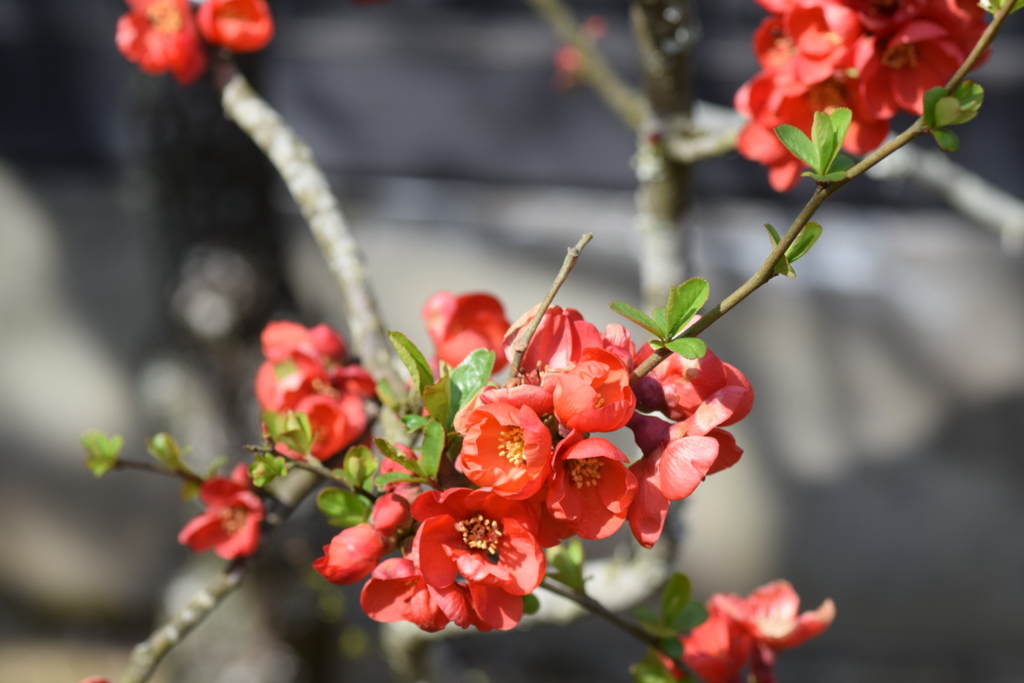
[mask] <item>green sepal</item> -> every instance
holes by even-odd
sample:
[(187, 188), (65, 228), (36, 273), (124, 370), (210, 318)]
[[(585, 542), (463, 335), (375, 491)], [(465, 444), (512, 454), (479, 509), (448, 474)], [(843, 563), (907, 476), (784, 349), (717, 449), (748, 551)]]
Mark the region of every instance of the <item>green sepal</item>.
[(948, 152), (956, 152), (959, 148), (960, 143), (959, 136), (955, 133), (947, 129), (933, 129), (932, 135), (941, 149)]
[(410, 373), (417, 393), (422, 393), (427, 386), (433, 384), (434, 380), (433, 373), (428, 362), (422, 352), (402, 333), (395, 331), (390, 331), (389, 337), (400, 358)]
[(358, 445), (349, 449), (343, 460), (342, 467), (344, 474), (344, 478), (357, 487), (366, 488), (367, 483), (377, 471), (379, 464), (377, 459), (369, 448), (362, 445)]
[(436, 478), (445, 446), (445, 428), (435, 420), (431, 420), (425, 429), (422, 447), (422, 456), (420, 461), (425, 475), (432, 479)]
[(81, 443), (86, 452), (86, 467), (98, 478), (116, 466), (119, 454), (124, 444), (123, 435), (117, 434), (110, 436), (100, 430), (90, 430), (81, 437)]
[(692, 360), (701, 359), (707, 352), (707, 348), (706, 344), (702, 339), (695, 337), (683, 337), (665, 343), (665, 347), (678, 354)]
[(317, 497), (317, 505), (320, 510), (328, 519), (329, 525), (347, 528), (364, 522), (368, 519), (370, 512), (370, 503), (361, 495), (338, 488), (331, 487), (321, 490)]
[(664, 338), (667, 336), (664, 332), (650, 316), (636, 308), (623, 302), (617, 301), (613, 301), (610, 305), (611, 309), (647, 330), (652, 334), (659, 338)]

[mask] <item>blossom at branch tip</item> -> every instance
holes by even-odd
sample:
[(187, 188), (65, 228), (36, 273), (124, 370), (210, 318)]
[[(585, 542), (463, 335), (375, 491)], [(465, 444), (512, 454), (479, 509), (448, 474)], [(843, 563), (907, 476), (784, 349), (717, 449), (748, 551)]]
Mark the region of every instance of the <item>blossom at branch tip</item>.
[(207, 67), (206, 51), (197, 31), (193, 18), (192, 9), (188, 0), (126, 0), (130, 10), (119, 18), (116, 29), (115, 42), (122, 55), (130, 61), (137, 64), (144, 73), (158, 75), (171, 72), (182, 85), (189, 85), (200, 77)]
[(231, 478), (211, 477), (201, 486), (199, 496), (201, 501), (206, 504), (207, 510), (190, 521), (181, 531), (178, 536), (179, 543), (189, 546), (194, 552), (203, 552), (212, 549), (223, 559), (230, 560), (252, 555), (258, 550), (261, 535), (260, 525), (264, 517), (264, 505), (259, 496), (251, 490), (246, 466), (240, 463), (232, 473)]
[(266, 0), (207, 0), (197, 10), (196, 21), (202, 35), (209, 43), (223, 47), (237, 53), (247, 53), (261, 50), (272, 40), (275, 30), (273, 18)]

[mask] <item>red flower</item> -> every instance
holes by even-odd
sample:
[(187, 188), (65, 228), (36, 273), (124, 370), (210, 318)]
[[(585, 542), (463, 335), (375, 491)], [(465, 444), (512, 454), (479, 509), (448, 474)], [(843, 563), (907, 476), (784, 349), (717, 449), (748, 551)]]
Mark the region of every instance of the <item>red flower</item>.
[(444, 491), (426, 491), (412, 505), (413, 516), (422, 523), (414, 539), (413, 551), (417, 558), (417, 566), (427, 585), (435, 589), (445, 589), (455, 585), (461, 574), (470, 592), (474, 609), (483, 624), (501, 630), (513, 628), (522, 617), (522, 596), (532, 593), (540, 583), (546, 571), (545, 557), (536, 540), (536, 519), (529, 504), (505, 499), (485, 489), (473, 491), (461, 488), (454, 488)]
[(239, 464), (230, 477), (211, 477), (200, 488), (200, 498), (207, 506), (207, 510), (190, 521), (179, 534), (178, 541), (196, 552), (204, 552), (212, 548), (221, 558), (229, 560), (254, 554), (258, 548), (260, 540), (260, 524), (264, 517), (264, 507), (260, 497), (251, 491), (245, 465)]
[(489, 403), (470, 413), (466, 420), (464, 444), (457, 465), (470, 480), (481, 487), (491, 487), (498, 494), (513, 499), (529, 498), (543, 486), (550, 472), (552, 449), (551, 432), (530, 407), (524, 405), (518, 409), (506, 403)]
[(155, 75), (172, 72), (177, 80), (185, 86), (193, 82), (206, 70), (207, 57), (193, 21), (191, 7), (188, 0), (126, 0), (130, 11), (120, 17), (117, 24), (115, 42), (120, 52), (130, 61), (138, 64), (143, 73)]
[(379, 622), (389, 623), (409, 620), (427, 632), (439, 631), (452, 621), (464, 628), (470, 625), (474, 617), (468, 594), (464, 586), (454, 585), (441, 590), (428, 586), (410, 558), (391, 558), (377, 565), (361, 592), (360, 603), (367, 615)]
[[(322, 461), (326, 461), (357, 441), (366, 430), (368, 423), (368, 418), (361, 397), (351, 394), (344, 394), (337, 398), (313, 394), (304, 397), (295, 404), (294, 410), (308, 415), (315, 439), (311, 451), (312, 455)], [(283, 454), (300, 460), (302, 455), (281, 442), (274, 446)]]
[(458, 366), (472, 351), (483, 348), (496, 351), (494, 371), (499, 371), (509, 364), (502, 351), (503, 337), (510, 326), (501, 303), (491, 295), (479, 293), (466, 294), (458, 297), (445, 290), (432, 296), (425, 304), (422, 313), (429, 334), (437, 349), (437, 357), (452, 366)]
[(559, 443), (555, 450), (552, 478), (546, 502), (554, 517), (564, 520), (581, 538), (596, 539), (608, 537), (620, 528), (625, 520), (637, 488), (636, 478), (628, 469), (628, 458), (607, 440), (596, 437), (584, 439), (580, 432), (574, 430), (568, 437)]
[(324, 547), (324, 556), (314, 561), (313, 567), (329, 581), (336, 584), (349, 584), (357, 582), (371, 573), (391, 547), (387, 538), (370, 524), (362, 523), (342, 531), (333, 538), (330, 544)]
[(403, 527), (412, 520), (409, 500), (395, 493), (386, 493), (375, 501), (373, 509), (373, 527), (387, 537), (393, 536), (399, 528)]
[[(542, 373), (571, 367), (577, 362), (584, 348), (603, 346), (600, 333), (594, 325), (584, 320), (581, 314), (576, 309), (563, 309), (557, 306), (551, 306), (547, 310), (525, 354), (521, 369), (524, 375), (536, 377)], [(513, 357), (515, 344), (525, 333), (535, 317), (539, 306), (535, 306), (512, 324), (504, 338), (504, 350), (510, 361)]]
[[(731, 415), (720, 425), (725, 426), (736, 423), (749, 413), (753, 405), (754, 393), (749, 381), (743, 373), (733, 366), (723, 361), (709, 349), (704, 357), (696, 360), (688, 359), (678, 354), (673, 354), (657, 366), (637, 384), (638, 409), (647, 412), (660, 411), (672, 420), (683, 420), (696, 412), (700, 407), (726, 387), (736, 387), (743, 390), (730, 398)], [(638, 355), (638, 363), (652, 354), (649, 345), (645, 345)]]
[(777, 580), (758, 588), (746, 598), (733, 594), (719, 594), (712, 597), (712, 606), (716, 606), (744, 627), (756, 642), (776, 651), (796, 647), (824, 632), (833, 621), (836, 613), (835, 604), (831, 599), (826, 599), (816, 610), (799, 613), (800, 598), (788, 581)]
[(236, 53), (254, 52), (262, 49), (272, 40), (274, 33), (274, 24), (270, 9), (265, 0), (207, 0), (197, 11), (196, 21), (203, 36), (210, 43), (224, 47)]
[(614, 432), (627, 424), (636, 406), (636, 398), (630, 386), (630, 373), (617, 356), (600, 348), (586, 348), (581, 351), (577, 364), (567, 372), (551, 376), (554, 384), (553, 396), (554, 410), (560, 422), (569, 429), (584, 432)]
[(752, 643), (750, 637), (742, 627), (724, 612), (712, 604), (709, 613), (709, 618), (680, 639), (683, 645), (683, 660), (689, 669), (693, 670), (706, 683), (741, 683), (742, 679), (740, 674), (750, 659)]

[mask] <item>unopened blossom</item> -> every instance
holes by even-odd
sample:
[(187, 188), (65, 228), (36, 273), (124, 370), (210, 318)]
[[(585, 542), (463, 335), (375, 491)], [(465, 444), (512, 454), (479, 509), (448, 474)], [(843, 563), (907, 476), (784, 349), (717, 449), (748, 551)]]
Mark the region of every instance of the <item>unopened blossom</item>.
[(369, 523), (362, 523), (344, 530), (335, 536), (329, 545), (324, 547), (324, 556), (314, 561), (313, 567), (330, 582), (337, 584), (349, 584), (354, 583), (369, 575), (379, 563), (381, 559), (390, 549), (389, 540)]
[(263, 49), (272, 40), (274, 33), (274, 24), (271, 12), (266, 0), (206, 0), (197, 10), (196, 20), (201, 33), (208, 42), (228, 49), (237, 53), (253, 52)]
[(138, 64), (143, 73), (158, 75), (171, 72), (181, 84), (187, 85), (195, 81), (205, 71), (207, 64), (206, 52), (195, 26), (191, 6), (188, 0), (126, 0), (130, 11), (118, 18), (115, 41), (120, 52), (130, 61)]
[(502, 304), (492, 295), (481, 293), (471, 293), (458, 296), (448, 291), (442, 291), (432, 296), (425, 304), (422, 313), (429, 334), (436, 347), (438, 359), (452, 366), (457, 366), (472, 352), (478, 349), (495, 350), (496, 356), (493, 371), (498, 372), (508, 364), (503, 352), (503, 340), (509, 326)]
[(199, 498), (207, 507), (206, 511), (191, 520), (179, 533), (178, 541), (196, 552), (203, 552), (212, 549), (221, 557), (230, 560), (255, 554), (260, 542), (260, 525), (264, 517), (264, 506), (259, 496), (251, 490), (246, 466), (239, 464), (230, 477), (211, 477), (200, 488)]
[(583, 349), (575, 365), (566, 371), (552, 376), (554, 411), (560, 422), (569, 429), (584, 432), (613, 432), (626, 425), (636, 408), (636, 398), (630, 386), (630, 373), (618, 356), (603, 349), (590, 347)]

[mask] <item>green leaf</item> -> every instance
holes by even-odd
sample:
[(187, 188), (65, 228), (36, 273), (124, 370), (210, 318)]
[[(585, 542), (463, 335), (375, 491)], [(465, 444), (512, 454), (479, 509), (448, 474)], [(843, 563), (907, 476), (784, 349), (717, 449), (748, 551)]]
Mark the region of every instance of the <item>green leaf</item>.
[(669, 637), (661, 639), (660, 643), (662, 651), (669, 656), (675, 658), (680, 658), (683, 654), (683, 646), (677, 635), (676, 637)]
[(690, 602), (691, 594), (691, 582), (685, 574), (675, 573), (670, 578), (663, 592), (661, 605), (662, 615), (662, 623), (671, 624), (682, 612)]
[(450, 408), (452, 401), (452, 384), (450, 376), (445, 374), (440, 381), (423, 389), (423, 401), (430, 415), (439, 422), (445, 425), (449, 424)]
[(157, 434), (147, 441), (147, 451), (158, 461), (170, 468), (176, 471), (181, 471), (185, 468), (182, 458), (184, 451), (172, 435), (166, 432), (162, 432)]
[(633, 615), (639, 620), (647, 623), (658, 624), (660, 623), (660, 619), (656, 613), (648, 607), (640, 606), (633, 610)]
[(374, 484), (377, 488), (382, 490), (388, 485), (401, 482), (422, 483), (426, 481), (424, 477), (398, 472), (391, 472), (378, 475), (374, 480)]
[(256, 453), (254, 462), (249, 465), (248, 471), (254, 485), (258, 487), (263, 487), (267, 485), (275, 479), (286, 474), (288, 469), (286, 458), (270, 454), (260, 453)]
[(383, 405), (394, 410), (398, 409), (400, 405), (400, 401), (386, 380), (382, 379), (376, 384), (376, 395)]
[(770, 223), (764, 223), (765, 226), (769, 233), (773, 248), (781, 241), (781, 237), (776, 229)]
[(633, 677), (635, 683), (676, 683), (676, 678), (667, 668), (654, 649), (650, 649), (647, 656), (644, 659), (630, 667), (630, 672)]
[(616, 312), (639, 325), (654, 335), (660, 338), (662, 336), (661, 331), (655, 321), (645, 313), (623, 302), (615, 301), (609, 305)]
[(424, 355), (406, 336), (396, 331), (390, 331), (389, 337), (399, 356), (409, 371), (417, 392), (422, 393), (425, 388), (434, 382), (433, 373)]
[(311, 451), (315, 438), (308, 416), (302, 412), (290, 412), (285, 417), (278, 440), (290, 448), (304, 455), (308, 455)]
[(671, 336), (669, 332), (666, 312), (664, 308), (655, 308), (652, 312), (652, 316), (659, 331), (657, 336), (662, 339), (666, 339)]
[(961, 111), (968, 112), (975, 112), (979, 111), (984, 100), (984, 88), (979, 84), (971, 80), (967, 80), (960, 84), (953, 95), (959, 100)]
[(678, 354), (690, 359), (698, 359), (703, 357), (707, 352), (707, 348), (705, 343), (702, 339), (695, 337), (684, 337), (667, 342), (665, 345), (669, 349)]
[(939, 146), (944, 150), (948, 152), (957, 152), (960, 142), (958, 135), (955, 133), (946, 129), (934, 129), (932, 134)]
[[(840, 153), (833, 162), (828, 175), (833, 175), (837, 173), (841, 173), (845, 176), (846, 171), (853, 167), (856, 163), (854, 159), (844, 154)], [(837, 180), (840, 178), (835, 178), (833, 179)]]
[(952, 125), (956, 123), (961, 114), (960, 104), (959, 100), (954, 97), (947, 96), (939, 99), (934, 108), (934, 113), (935, 127), (940, 128), (945, 126)]
[(430, 478), (436, 478), (445, 446), (445, 429), (438, 421), (432, 420), (427, 425), (423, 442), (421, 463), (425, 474)]
[(346, 478), (355, 486), (364, 487), (366, 483), (376, 472), (378, 468), (378, 461), (370, 449), (362, 445), (353, 446), (345, 455), (342, 466)]
[(949, 94), (945, 87), (937, 86), (927, 91), (923, 99), (924, 115), (926, 125), (930, 128), (936, 127), (935, 118), (935, 107), (937, 102)]
[(816, 222), (811, 221), (807, 223), (798, 236), (786, 251), (785, 256), (790, 264), (795, 262), (807, 253), (819, 238), (822, 233), (822, 227)]
[(414, 432), (424, 428), (431, 418), (421, 415), (404, 415), (402, 418), (403, 423), (405, 424), (408, 431)]
[(804, 132), (794, 126), (787, 124), (782, 124), (775, 129), (775, 133), (785, 147), (797, 157), (813, 169), (818, 170), (820, 163), (816, 146)]
[(777, 274), (792, 278), (796, 277), (795, 271), (794, 271), (784, 253), (774, 267), (773, 272)]
[(486, 386), (490, 379), (496, 358), (495, 352), (487, 349), (477, 349), (470, 353), (451, 373), (451, 403), (446, 427), (451, 427), (451, 423), (455, 416), (462, 407), (467, 404)]
[(81, 437), (81, 442), (86, 452), (86, 467), (98, 478), (116, 466), (119, 454), (123, 447), (124, 441), (123, 436), (118, 434), (110, 436), (99, 430), (90, 430)]
[(698, 602), (689, 602), (668, 624), (678, 632), (688, 632), (706, 621), (709, 615), (705, 606)]
[(828, 167), (839, 148), (836, 142), (836, 137), (830, 116), (823, 112), (815, 112), (813, 122), (811, 139), (816, 149), (818, 164), (812, 167), (818, 173), (827, 173)]
[(836, 171), (831, 173), (821, 174), (822, 173), (805, 172), (800, 175), (811, 178), (818, 182), (832, 182), (840, 180), (846, 177), (846, 171)]
[[(407, 456), (399, 451), (389, 442), (382, 438), (378, 438), (374, 440), (378, 448), (384, 456), (398, 463), (407, 469), (423, 478), (427, 478), (420, 463), (416, 460)], [(381, 475), (377, 477), (377, 484), (380, 485), (380, 479), (387, 475)]]
[(332, 526), (345, 527), (351, 527), (366, 521), (370, 511), (370, 506), (364, 498), (352, 492), (332, 487), (321, 490), (317, 497), (317, 506), (326, 517)]
[(523, 613), (527, 615), (535, 614), (540, 609), (540, 603), (538, 598), (533, 594), (529, 594), (524, 596), (523, 597)]
[(558, 571), (554, 573), (549, 572), (549, 578), (560, 582), (576, 591), (583, 592), (584, 588), (583, 566), (584, 558), (582, 543), (577, 539), (572, 539), (567, 546), (560, 545), (547, 549), (548, 563)]
[(668, 319), (668, 336), (673, 336), (681, 331), (690, 321), (697, 312), (704, 306), (708, 299), (710, 291), (708, 282), (702, 278), (691, 278), (682, 284), (670, 290), (668, 301), (666, 308)]
[(844, 107), (840, 107), (833, 110), (829, 115), (831, 121), (835, 143), (835, 150), (829, 159), (829, 163), (826, 167), (826, 171), (835, 171), (834, 164), (845, 141), (847, 134), (852, 123), (852, 111), (848, 108)]

